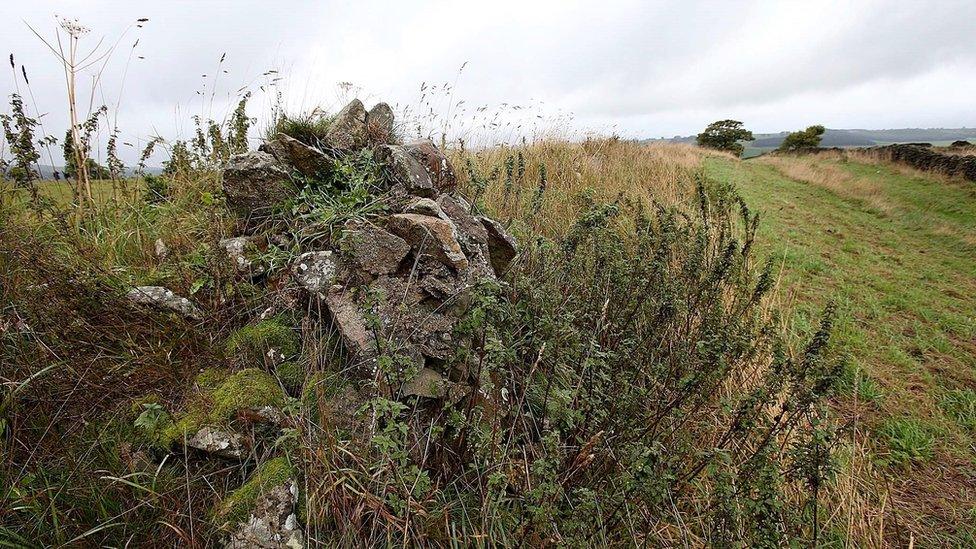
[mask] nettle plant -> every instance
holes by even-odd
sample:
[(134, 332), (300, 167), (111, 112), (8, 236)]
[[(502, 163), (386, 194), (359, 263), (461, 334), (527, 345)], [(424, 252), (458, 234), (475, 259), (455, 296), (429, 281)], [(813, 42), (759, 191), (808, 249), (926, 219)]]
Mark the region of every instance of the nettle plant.
[[(770, 263), (757, 267), (752, 248), (758, 220), (731, 189), (700, 182), (696, 212), (686, 213), (657, 206), (651, 211), (623, 200), (599, 204), (584, 196), (585, 208), (565, 238), (530, 242), (503, 283), (485, 282), (477, 287), (456, 330), (457, 352), (451, 362), (478, 380), (470, 394), (438, 404), (393, 400), (382, 393), (361, 412), (373, 423), (371, 452), (358, 454), (353, 462), (339, 454), (325, 460), (344, 471), (362, 470), (354, 484), (371, 492), (361, 506), (376, 511), (364, 514), (352, 502), (359, 498), (333, 485), (311, 496), (310, 517), (328, 513), (345, 538), (470, 540), (486, 536), (500, 544), (617, 544), (639, 539), (654, 545), (694, 539), (703, 544), (765, 546), (815, 542), (819, 537), (819, 491), (835, 472), (830, 452), (837, 438), (824, 406), (841, 376), (840, 364), (825, 357), (833, 314), (828, 308), (818, 330), (798, 353), (789, 344), (776, 315), (770, 313), (764, 298), (774, 284)], [(401, 372), (395, 351), (380, 359), (381, 371)]]
[[(834, 314), (828, 309), (817, 333), (797, 357), (790, 352), (775, 316), (768, 314), (763, 298), (773, 285), (770, 265), (759, 271), (753, 266), (752, 245), (758, 220), (730, 188), (707, 189), (701, 182), (697, 216), (658, 207), (650, 214), (628, 203), (590, 204), (561, 242), (540, 242), (528, 250), (510, 288), (485, 302), (474, 330), (477, 360), (488, 372), (501, 409), (493, 411), (503, 427), (496, 436), (468, 438), (483, 445), (471, 453), (486, 479), (502, 463), (528, 462), (521, 472), (496, 481), (506, 485), (495, 505), (511, 516), (513, 532), (581, 542), (629, 535), (624, 530), (642, 522), (636, 531), (653, 532), (660, 523), (675, 521), (673, 507), (708, 520), (686, 522), (696, 536), (717, 544), (749, 539), (752, 546), (815, 538), (818, 490), (832, 472), (829, 450), (833, 440), (822, 406), (840, 378), (840, 365), (823, 357)], [(787, 493), (790, 482), (808, 489), (800, 502)], [(589, 519), (580, 520), (579, 507), (590, 509)]]

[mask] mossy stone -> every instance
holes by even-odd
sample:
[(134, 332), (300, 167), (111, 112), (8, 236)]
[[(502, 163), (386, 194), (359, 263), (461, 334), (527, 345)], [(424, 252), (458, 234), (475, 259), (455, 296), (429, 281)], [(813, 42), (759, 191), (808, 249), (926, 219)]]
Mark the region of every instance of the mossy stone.
[(250, 368), (221, 377), (218, 373), (210, 370), (201, 373), (196, 382), (199, 392), (191, 397), (184, 413), (174, 422), (165, 429), (161, 436), (161, 443), (168, 445), (194, 434), (203, 426), (225, 426), (231, 423), (238, 411), (268, 407), (281, 408), (285, 402), (285, 396), (280, 386), (273, 376), (257, 368)]
[[(293, 329), (280, 317), (274, 317), (241, 328), (232, 333), (226, 341), (226, 354), (243, 365), (252, 366), (263, 364), (268, 360), (273, 363), (281, 362), (296, 355), (300, 348), (299, 338)], [(275, 355), (269, 357), (269, 353)]]
[(253, 472), (247, 482), (228, 496), (217, 509), (216, 515), (224, 528), (236, 526), (247, 519), (257, 500), (262, 494), (275, 487), (294, 479), (296, 473), (287, 457), (282, 456), (265, 461)]

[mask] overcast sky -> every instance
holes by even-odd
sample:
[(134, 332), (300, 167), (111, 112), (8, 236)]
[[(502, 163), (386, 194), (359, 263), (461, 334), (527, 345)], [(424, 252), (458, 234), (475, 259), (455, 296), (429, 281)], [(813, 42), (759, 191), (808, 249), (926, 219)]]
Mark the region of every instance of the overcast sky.
[[(734, 117), (756, 132), (780, 131), (818, 123), (835, 128), (948, 127), (976, 126), (976, 3), (972, 1), (721, 2), (583, 1), (384, 2), (358, 1), (3, 0), (0, 52), (13, 54), (18, 78), (8, 68), (0, 85), (5, 97), (19, 89), (33, 111), (44, 113), (45, 131), (62, 136), (66, 127), (64, 78), (56, 58), (26, 25), (53, 40), (57, 15), (78, 19), (92, 31), (81, 40), (85, 51), (104, 36), (103, 49), (117, 41), (95, 93), (94, 103), (108, 105), (126, 141), (134, 144), (122, 152), (131, 161), (140, 142), (156, 132), (168, 139), (189, 136), (191, 115), (224, 118), (244, 86), (256, 93), (249, 112), (265, 120), (277, 93), (292, 112), (317, 106), (334, 111), (351, 95), (430, 115), (455, 134), (472, 141), (516, 138), (548, 130), (576, 136), (591, 130), (636, 138), (695, 134), (711, 120)], [(86, 75), (79, 81), (85, 111), (93, 77)], [(33, 98), (19, 73), (25, 66)], [(130, 25), (138, 18), (150, 19), (141, 29)], [(497, 116), (502, 128), (482, 127)]]

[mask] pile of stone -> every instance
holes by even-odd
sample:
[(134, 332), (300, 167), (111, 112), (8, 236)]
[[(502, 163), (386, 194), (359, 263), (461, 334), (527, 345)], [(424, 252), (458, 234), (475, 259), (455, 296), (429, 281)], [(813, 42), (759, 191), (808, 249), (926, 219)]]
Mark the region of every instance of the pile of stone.
[[(286, 286), (292, 285), (328, 311), (329, 320), (340, 335), (350, 361), (347, 370), (360, 379), (374, 381), (390, 393), (405, 398), (453, 402), (472, 391), (474, 369), (456, 365), (452, 357), (458, 348), (452, 334), (474, 285), (501, 275), (516, 255), (516, 242), (499, 222), (473, 213), (472, 208), (456, 191), (457, 177), (449, 159), (429, 139), (400, 144), (395, 139), (393, 112), (382, 102), (367, 112), (360, 100), (354, 100), (339, 113), (321, 142), (312, 145), (280, 133), (257, 150), (232, 157), (223, 173), (223, 188), (228, 207), (241, 218), (244, 234), (221, 242), (237, 271), (252, 278), (266, 274), (263, 267), (247, 257), (248, 244), (269, 238), (258, 234), (280, 204), (300, 192), (299, 182), (328, 177), (342, 157), (369, 148), (382, 166), (384, 186), (380, 191), (387, 206), (384, 215), (358, 219), (341, 226), (340, 246), (306, 249), (284, 273)], [(297, 540), (292, 523), (288, 532), (268, 531), (269, 525), (282, 524), (290, 509), (289, 505), (263, 502), (232, 537), (234, 545), (275, 546), (258, 540)], [(388, 376), (378, 370), (380, 353), (395, 355), (399, 371)], [(275, 517), (260, 516), (260, 509), (275, 509)]]
[[(280, 133), (257, 150), (232, 157), (222, 177), (228, 206), (251, 226), (271, 215), (276, 205), (300, 192), (294, 182), (328, 175), (338, 159), (369, 147), (383, 167), (388, 215), (346, 223), (339, 248), (306, 250), (290, 268), (294, 280), (310, 295), (326, 306), (352, 360), (351, 369), (364, 378), (374, 379), (379, 345), (417, 367), (404, 370), (421, 372), (412, 379), (403, 380), (402, 395), (440, 398), (462, 393), (466, 372), (449, 372), (442, 369), (454, 350), (452, 338), (458, 306), (464, 303), (468, 290), (480, 280), (494, 278), (506, 269), (516, 252), (516, 242), (503, 226), (492, 219), (472, 214), (472, 206), (456, 193), (457, 177), (449, 159), (428, 139), (398, 145), (394, 140), (394, 119), (391, 109), (383, 102), (367, 111), (358, 99), (341, 110), (318, 147)], [(243, 270), (254, 270), (250, 262), (239, 254), (241, 237), (227, 241), (235, 262)]]

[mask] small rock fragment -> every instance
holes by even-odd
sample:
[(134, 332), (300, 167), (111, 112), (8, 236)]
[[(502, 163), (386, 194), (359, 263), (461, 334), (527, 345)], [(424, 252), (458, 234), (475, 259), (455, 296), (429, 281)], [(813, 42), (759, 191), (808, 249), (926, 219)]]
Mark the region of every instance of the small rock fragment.
[(250, 275), (255, 277), (259, 276), (265, 272), (264, 265), (259, 264), (248, 258), (246, 252), (248, 244), (256, 241), (252, 238), (246, 237), (235, 237), (220, 240), (219, 245), (224, 248), (230, 260), (231, 260), (238, 272)]
[(187, 446), (225, 459), (241, 459), (247, 454), (247, 448), (243, 437), (236, 433), (225, 432), (209, 426), (204, 426), (187, 441)]
[(131, 289), (127, 294), (127, 299), (131, 302), (139, 305), (150, 306), (158, 309), (177, 313), (191, 319), (197, 320), (202, 317), (200, 310), (189, 300), (175, 294), (171, 290), (157, 286), (141, 286)]
[(168, 248), (162, 238), (158, 238), (154, 244), (154, 252), (156, 256), (160, 261), (165, 260), (169, 252)]

